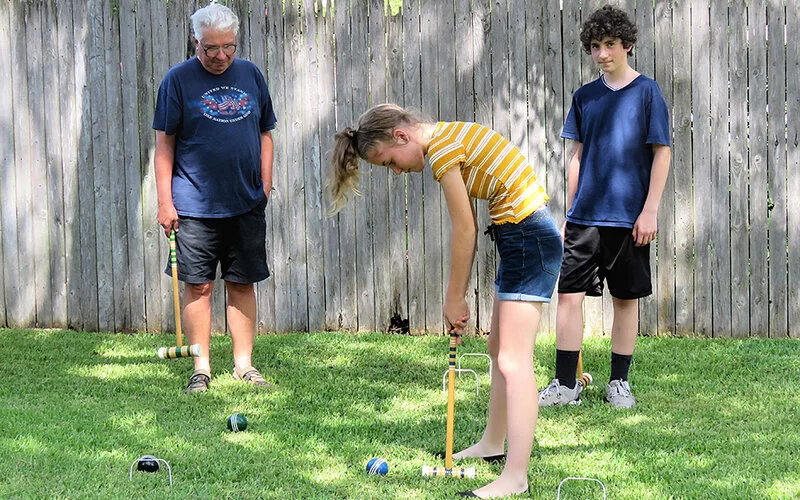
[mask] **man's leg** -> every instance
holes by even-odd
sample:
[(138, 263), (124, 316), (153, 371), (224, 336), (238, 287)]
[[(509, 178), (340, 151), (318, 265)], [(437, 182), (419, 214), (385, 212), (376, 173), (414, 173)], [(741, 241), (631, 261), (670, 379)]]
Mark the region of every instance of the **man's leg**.
[(228, 299), (227, 318), (233, 344), (234, 367), (240, 371), (252, 366), (252, 355), (255, 331), (256, 313), (256, 300), (253, 284), (243, 284), (225, 281)]
[(185, 283), (183, 298), (184, 303), (182, 321), (189, 345), (196, 344), (201, 345), (201, 355), (193, 358), (195, 370), (205, 370), (210, 372), (209, 349), (211, 325), (211, 299), (214, 286), (214, 281), (200, 284), (193, 284)]

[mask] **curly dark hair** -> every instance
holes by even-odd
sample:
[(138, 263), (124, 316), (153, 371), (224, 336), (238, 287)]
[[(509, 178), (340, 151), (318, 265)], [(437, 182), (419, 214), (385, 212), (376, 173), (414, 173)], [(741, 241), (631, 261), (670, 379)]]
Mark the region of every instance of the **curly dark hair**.
[[(620, 38), (623, 46), (626, 49), (634, 45), (637, 39), (637, 28), (626, 12), (616, 7), (609, 5), (604, 5), (603, 7), (593, 12), (587, 20), (582, 24), (581, 29), (580, 37), (584, 50), (587, 54), (591, 54), (591, 42), (595, 40), (599, 41), (606, 37)], [(633, 48), (628, 52), (628, 56), (633, 56)]]

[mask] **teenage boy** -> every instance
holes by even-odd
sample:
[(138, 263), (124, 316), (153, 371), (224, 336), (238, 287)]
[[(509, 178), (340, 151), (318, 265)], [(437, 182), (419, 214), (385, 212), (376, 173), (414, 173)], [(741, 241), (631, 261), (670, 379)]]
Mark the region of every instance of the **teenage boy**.
[(556, 371), (554, 380), (539, 394), (539, 407), (580, 402), (581, 385), (576, 379), (576, 370), (583, 337), (583, 302), (585, 296), (602, 296), (604, 279), (613, 298), (614, 319), (612, 328), (611, 375), (606, 390), (606, 401), (619, 408), (630, 408), (636, 404), (627, 379), (638, 329), (638, 299), (652, 294), (648, 245), (656, 238), (658, 208), (669, 170), (671, 129), (667, 107), (657, 83), (629, 66), (628, 59), (633, 53), (637, 29), (626, 13), (607, 4), (592, 14), (582, 26), (580, 38), (585, 50), (602, 71), (599, 78), (576, 90), (561, 136), (574, 142), (568, 170), (567, 217), (563, 227), (564, 253), (558, 290)]

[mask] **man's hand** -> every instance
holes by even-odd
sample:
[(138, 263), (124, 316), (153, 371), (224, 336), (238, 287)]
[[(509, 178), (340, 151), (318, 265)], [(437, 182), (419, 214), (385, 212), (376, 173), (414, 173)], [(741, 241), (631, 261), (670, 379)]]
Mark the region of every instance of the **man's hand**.
[(158, 222), (164, 230), (167, 238), (173, 228), (177, 233), (179, 222), (178, 215), (174, 206), (172, 203), (159, 204), (157, 219)]
[(635, 246), (639, 247), (649, 244), (656, 238), (657, 230), (657, 211), (643, 211), (639, 216), (636, 221), (633, 228), (632, 235), (635, 242)]

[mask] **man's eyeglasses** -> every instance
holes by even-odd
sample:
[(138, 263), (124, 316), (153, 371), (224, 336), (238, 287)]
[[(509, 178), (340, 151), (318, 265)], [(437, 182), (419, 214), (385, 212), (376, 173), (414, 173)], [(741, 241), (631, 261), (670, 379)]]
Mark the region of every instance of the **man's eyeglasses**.
[(231, 56), (235, 53), (237, 46), (236, 44), (227, 44), (220, 47), (218, 46), (212, 46), (206, 47), (199, 43), (200, 47), (204, 50), (206, 56), (211, 58), (218, 56), (221, 50), (226, 56)]

